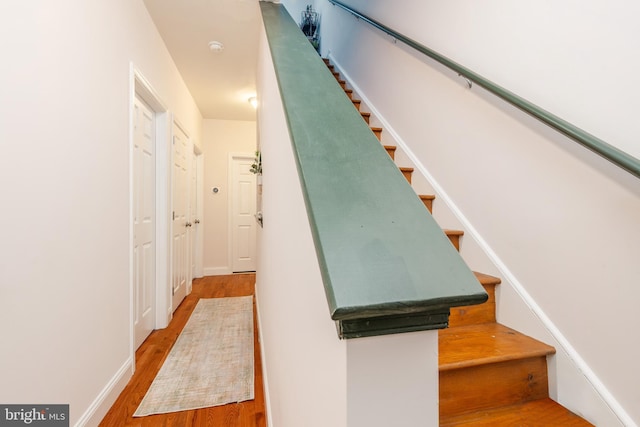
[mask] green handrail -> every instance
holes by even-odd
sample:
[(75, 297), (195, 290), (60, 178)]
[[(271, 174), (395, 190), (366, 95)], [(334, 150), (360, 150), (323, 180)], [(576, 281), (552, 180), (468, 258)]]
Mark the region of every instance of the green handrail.
[[(443, 328), (447, 327), (451, 307), (478, 304), (487, 301), (487, 294), (400, 171), (283, 5), (260, 1), (263, 22), (292, 147), (331, 318), (336, 322), (340, 338), (350, 338)], [(268, 141), (269, 144), (288, 143), (284, 141)], [(302, 277), (300, 286), (307, 286)]]
[(373, 19), (359, 12), (347, 5), (337, 0), (327, 0), (332, 4), (340, 7), (360, 19), (447, 67), (472, 82), (478, 85), (507, 102), (544, 123), (635, 176), (640, 179), (640, 160), (549, 112), (515, 94), (429, 48)]

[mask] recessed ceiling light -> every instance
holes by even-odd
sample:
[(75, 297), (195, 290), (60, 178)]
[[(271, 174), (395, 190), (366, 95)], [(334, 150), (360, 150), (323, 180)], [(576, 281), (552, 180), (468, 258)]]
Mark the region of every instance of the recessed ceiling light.
[(223, 44), (221, 42), (217, 41), (210, 41), (208, 44), (209, 48), (212, 52), (217, 53), (221, 52), (224, 48)]

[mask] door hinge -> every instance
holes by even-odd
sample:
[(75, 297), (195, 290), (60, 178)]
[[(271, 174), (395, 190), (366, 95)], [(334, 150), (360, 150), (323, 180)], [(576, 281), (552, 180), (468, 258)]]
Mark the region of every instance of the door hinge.
[(175, 211), (173, 211), (172, 216), (172, 220), (175, 220)]

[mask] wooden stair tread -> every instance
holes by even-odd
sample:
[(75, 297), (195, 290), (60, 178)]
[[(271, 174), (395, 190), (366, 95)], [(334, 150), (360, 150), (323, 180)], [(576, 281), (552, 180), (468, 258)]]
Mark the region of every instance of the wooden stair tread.
[(460, 249), (460, 237), (464, 235), (464, 230), (459, 230), (445, 229), (443, 230), (445, 234), (450, 240), (454, 247), (459, 251)]
[(488, 285), (497, 285), (501, 283), (501, 279), (497, 277), (482, 273), (476, 272), (474, 272), (474, 274), (478, 280), (483, 286)]
[[(395, 160), (395, 155), (396, 147), (391, 145), (385, 145), (382, 147), (384, 147), (387, 153), (391, 158), (391, 159)], [(374, 132), (378, 138), (380, 141), (380, 133)], [(410, 179), (410, 177), (406, 178), (409, 179)]]
[(452, 307), (450, 310), (449, 323), (450, 328), (475, 324), (492, 323), (496, 323), (495, 308), (496, 304), (495, 297), (495, 287), (502, 282), (499, 278), (478, 272), (474, 272), (476, 278), (488, 294), (488, 300), (484, 303), (477, 305)]
[(520, 404), (488, 410), (484, 410), (449, 418), (445, 417), (440, 419), (440, 427), (498, 427), (502, 426), (541, 427), (585, 427), (593, 425), (549, 398), (545, 398)]
[[(380, 141), (382, 136), (382, 130), (384, 130), (380, 127), (370, 127), (370, 128), (378, 140)], [(388, 152), (389, 152), (388, 148), (387, 151)], [(386, 146), (385, 147), (386, 149)]]
[[(495, 322), (495, 287), (501, 283), (501, 278), (474, 271), (475, 276), (489, 294), (489, 299), (484, 304), (451, 308), (450, 328), (439, 331), (440, 409), (440, 427), (491, 427), (495, 426), (544, 427), (553, 426), (584, 427), (593, 425), (547, 397), (548, 389), (546, 356), (555, 353), (555, 348)], [(353, 89), (347, 89), (346, 82), (327, 58), (322, 58), (356, 109), (360, 109), (361, 101), (353, 98)], [(460, 250), (460, 237), (464, 235), (464, 230), (444, 229), (455, 249)], [(430, 213), (435, 195), (418, 195)], [(401, 171), (411, 185), (412, 167), (399, 167)], [(394, 158), (395, 146), (384, 145), (385, 150)], [(369, 125), (371, 113), (360, 112), (365, 122)], [(380, 141), (382, 128), (370, 127)]]
[[(399, 167), (399, 169), (410, 185), (412, 181), (412, 176), (414, 169), (415, 168), (407, 167)], [(393, 152), (389, 154), (396, 153), (394, 152)]]
[(555, 348), (498, 323), (485, 323), (444, 329), (439, 331), (439, 370), (441, 371), (464, 368), (513, 360), (545, 356), (555, 353)]
[(429, 195), (421, 194), (423, 195), (418, 195), (418, 196), (425, 206), (427, 210), (431, 213), (432, 213), (433, 209), (433, 200), (434, 202), (436, 196), (434, 195)]

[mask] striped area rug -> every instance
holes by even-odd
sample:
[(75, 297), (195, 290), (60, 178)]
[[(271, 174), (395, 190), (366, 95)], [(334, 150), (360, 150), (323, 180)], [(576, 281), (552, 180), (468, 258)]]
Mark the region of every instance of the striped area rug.
[(135, 417), (210, 407), (254, 399), (253, 299), (252, 295), (243, 297), (200, 299), (197, 305), (144, 398), (134, 414)]

